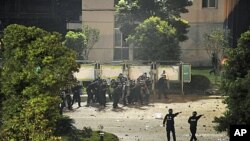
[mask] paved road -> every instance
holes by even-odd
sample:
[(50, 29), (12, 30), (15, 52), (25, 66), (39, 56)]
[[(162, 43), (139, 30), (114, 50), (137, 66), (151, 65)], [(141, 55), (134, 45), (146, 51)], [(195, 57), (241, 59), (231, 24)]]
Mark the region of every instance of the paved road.
[[(227, 138), (224, 133), (218, 133), (213, 129), (214, 123), (212, 123), (215, 116), (220, 116), (225, 110), (225, 106), (222, 102), (222, 99), (217, 97), (197, 96), (176, 96), (172, 95), (166, 100), (155, 100), (154, 103), (150, 103), (148, 106), (143, 106), (135, 105), (128, 107), (123, 107), (120, 104), (120, 108), (114, 110), (110, 101), (105, 109), (98, 108), (98, 106), (88, 107), (83, 107), (77, 108), (77, 104), (73, 105), (74, 109), (73, 111), (66, 111), (64, 114), (69, 116), (75, 120), (75, 126), (81, 130), (84, 126), (88, 127), (89, 126), (94, 129), (98, 130), (98, 125), (104, 125), (104, 131), (113, 133), (119, 137), (121, 141), (167, 141), (166, 136), (165, 129), (162, 125), (163, 118), (167, 112), (168, 108), (172, 108), (176, 112), (183, 112), (175, 118), (175, 124), (177, 140), (180, 141), (188, 141), (190, 137), (189, 129), (189, 125), (187, 122), (189, 116), (191, 115), (192, 111), (196, 110), (200, 114), (205, 114), (205, 116), (200, 119), (198, 123), (198, 129), (197, 134), (198, 140), (203, 141), (226, 141)], [(86, 105), (86, 102), (82, 102), (82, 105)]]

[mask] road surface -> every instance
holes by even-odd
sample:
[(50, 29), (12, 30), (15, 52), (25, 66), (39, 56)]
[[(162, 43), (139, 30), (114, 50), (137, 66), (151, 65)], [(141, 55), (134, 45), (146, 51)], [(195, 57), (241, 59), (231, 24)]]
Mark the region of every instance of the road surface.
[[(187, 121), (191, 115), (194, 110), (198, 112), (198, 114), (204, 114), (205, 116), (201, 118), (198, 122), (197, 131), (197, 137), (199, 141), (228, 141), (228, 139), (224, 133), (217, 133), (213, 128), (215, 124), (212, 122), (215, 116), (221, 116), (226, 109), (226, 105), (222, 103), (223, 99), (221, 97), (211, 96), (196, 96), (192, 95), (188, 96), (178, 95), (170, 95), (167, 99), (157, 100), (151, 101), (150, 105), (144, 106), (136, 105), (125, 107), (124, 108), (121, 104), (119, 109), (112, 109), (112, 102), (108, 102), (107, 107), (103, 108), (99, 108), (98, 105), (94, 105), (91, 107), (84, 107), (77, 108), (77, 104), (73, 104), (73, 111), (65, 111), (64, 115), (68, 115), (75, 120), (75, 125), (78, 129), (82, 129), (84, 127), (90, 127), (95, 130), (98, 130), (99, 125), (103, 125), (104, 131), (112, 133), (118, 136), (121, 141), (167, 141), (165, 129), (162, 125), (163, 119), (169, 108), (172, 108), (174, 113), (179, 111), (183, 112), (175, 118), (175, 123), (176, 135), (177, 141), (188, 141), (190, 138), (189, 125)], [(82, 105), (86, 105), (86, 102), (82, 102)]]

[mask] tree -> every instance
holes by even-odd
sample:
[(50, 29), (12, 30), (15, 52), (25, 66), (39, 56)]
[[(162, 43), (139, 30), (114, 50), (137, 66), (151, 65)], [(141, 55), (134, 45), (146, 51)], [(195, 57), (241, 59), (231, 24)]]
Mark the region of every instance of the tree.
[(215, 73), (216, 75), (219, 71), (220, 59), (221, 61), (224, 56), (224, 53), (225, 49), (229, 47), (227, 36), (225, 36), (225, 32), (221, 29), (214, 29), (210, 31), (212, 32), (206, 33), (203, 35), (204, 41), (204, 47), (206, 50), (212, 61), (213, 69), (216, 69), (213, 71), (217, 73)]
[(99, 40), (99, 36), (100, 32), (98, 29), (92, 28), (88, 26), (83, 26), (82, 33), (83, 31), (83, 33), (87, 38), (87, 45), (84, 51), (85, 59), (88, 60), (89, 51), (93, 48), (94, 44)]
[(238, 41), (238, 44), (236, 48), (230, 50), (227, 55), (228, 59), (225, 64), (225, 71), (223, 76), (222, 89), (226, 96), (228, 96), (225, 100), (226, 105), (227, 103), (227, 110), (224, 114), (223, 116), (215, 118), (215, 122), (219, 124), (214, 128), (218, 131), (228, 131), (229, 134), (230, 125), (245, 125), (250, 124), (250, 86), (249, 88), (250, 80), (250, 57), (249, 59), (250, 53), (250, 30), (246, 31), (248, 32), (243, 33)]
[(83, 60), (81, 59), (88, 60), (89, 51), (93, 48), (94, 44), (99, 40), (99, 30), (92, 28), (88, 26), (83, 26), (83, 28), (79, 31), (74, 31), (76, 32), (70, 31), (67, 33), (65, 38), (66, 38), (65, 42), (64, 42), (66, 46), (72, 49), (76, 52), (77, 56), (77, 59)]
[(184, 41), (188, 39), (186, 35), (188, 31), (187, 29), (189, 26), (186, 20), (181, 19), (181, 13), (187, 13), (188, 11), (185, 7), (192, 5), (192, 2), (187, 0), (120, 0), (116, 6), (117, 18), (118, 25), (120, 26), (120, 30), (123, 34), (125, 38), (129, 35), (134, 32), (135, 27), (140, 23), (152, 16), (156, 16), (162, 18), (160, 19), (168, 22), (168, 23), (176, 29), (176, 36), (178, 37), (179, 41)]
[[(2, 58), (3, 46), (2, 40), (0, 35), (0, 58)], [(1, 61), (0, 59), (0, 63), (1, 65)]]
[(180, 54), (180, 48), (178, 44), (178, 40), (176, 36), (176, 29), (170, 26), (168, 22), (164, 21), (163, 21), (158, 17), (149, 17), (151, 18), (147, 19), (142, 23), (135, 29), (135, 33), (130, 36), (129, 35), (128, 41), (134, 43), (134, 46), (139, 47), (139, 51), (137, 52), (138, 58), (135, 59), (147, 60), (151, 60), (153, 61), (160, 60), (179, 60)]
[(0, 127), (1, 129), (2, 122), (1, 118), (2, 116), (2, 105), (1, 101), (5, 100), (4, 99), (4, 96), (1, 92), (1, 88), (2, 90), (1, 85), (2, 82), (1, 81), (2, 76), (1, 78), (2, 64), (2, 57), (3, 45), (1, 35), (0, 37)]
[(86, 42), (87, 38), (82, 32), (76, 32), (71, 31), (67, 32), (67, 33), (65, 37), (65, 46), (66, 46), (71, 49), (75, 51), (76, 53), (76, 55), (77, 59), (82, 60), (83, 60), (85, 55), (84, 54), (84, 49), (86, 48), (87, 44)]
[(36, 140), (58, 140), (55, 134), (55, 129), (57, 121), (62, 118), (59, 112), (59, 104), (61, 100), (59, 95), (62, 88), (72, 85), (74, 83), (73, 72), (78, 71), (78, 66), (75, 61), (75, 54), (69, 49), (64, 46), (61, 41), (61, 36), (57, 33), (51, 33), (35, 27), (27, 27), (14, 24), (8, 26), (4, 31), (4, 36), (3, 41), (4, 45), (3, 60), (3, 68), (1, 74), (1, 92), (4, 96), (2, 115), (3, 124), (0, 130), (0, 138), (3, 140), (23, 140), (27, 141)]

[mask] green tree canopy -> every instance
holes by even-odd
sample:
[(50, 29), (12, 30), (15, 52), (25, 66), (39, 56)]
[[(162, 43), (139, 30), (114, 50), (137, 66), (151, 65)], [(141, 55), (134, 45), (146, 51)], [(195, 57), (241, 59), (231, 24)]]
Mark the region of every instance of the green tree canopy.
[(128, 40), (129, 42), (133, 42), (135, 47), (139, 47), (136, 53), (136, 59), (145, 60), (150, 60), (154, 61), (159, 60), (179, 60), (180, 54), (180, 48), (178, 44), (178, 40), (176, 36), (176, 29), (169, 25), (169, 23), (165, 21), (163, 21), (158, 17), (149, 17), (151, 18), (147, 19), (142, 23), (135, 29), (135, 33), (130, 36), (129, 36)]
[[(225, 48), (229, 47), (228, 40), (226, 36), (225, 35), (225, 31), (221, 29), (217, 29), (219, 28), (215, 29), (212, 29), (209, 33), (205, 33), (203, 36), (204, 40), (204, 46), (207, 51), (208, 54), (211, 58), (212, 54), (213, 53), (214, 53), (218, 56), (222, 56), (224, 55), (224, 52)], [(218, 57), (220, 58), (222, 57)]]
[(56, 123), (61, 117), (59, 113), (59, 107), (60, 99), (59, 95), (62, 88), (69, 86), (74, 83), (73, 72), (78, 71), (78, 66), (75, 61), (75, 54), (69, 49), (64, 46), (61, 41), (61, 36), (57, 33), (51, 33), (35, 27), (27, 27), (15, 24), (7, 27), (4, 31), (4, 36), (3, 41), (4, 45), (3, 60), (3, 66), (1, 74), (1, 92), (4, 96), (2, 115), (3, 124), (0, 130), (0, 138), (4, 140), (23, 140), (27, 141), (36, 140), (43, 141), (59, 139), (54, 134)]
[(133, 33), (136, 26), (140, 23), (152, 16), (156, 16), (161, 18), (162, 20), (167, 21), (172, 26), (177, 29), (176, 30), (176, 36), (178, 37), (179, 41), (183, 41), (187, 39), (186, 33), (189, 31), (187, 29), (189, 26), (186, 20), (181, 19), (181, 13), (187, 13), (188, 11), (185, 7), (192, 5), (192, 2), (187, 0), (120, 0), (116, 6), (117, 17), (117, 21), (120, 26), (120, 30), (124, 35), (126, 37), (132, 33)]
[(215, 74), (219, 73), (220, 64), (221, 64), (220, 62), (223, 58), (225, 55), (225, 50), (228, 49), (229, 45), (228, 40), (229, 35), (225, 34), (226, 33), (225, 30), (220, 29), (218, 28), (214, 28), (216, 29), (212, 29), (209, 33), (205, 33), (203, 36), (204, 42), (203, 40), (204, 46), (202, 46), (206, 49), (207, 53), (210, 57), (211, 59), (211, 63), (212, 63)]
[(76, 55), (77, 59), (81, 60), (84, 59), (84, 55), (83, 52), (87, 45), (87, 40), (86, 42), (87, 38), (82, 32), (76, 32), (71, 31), (67, 32), (67, 33), (65, 37), (65, 46), (66, 46), (75, 51), (76, 53)]
[(215, 122), (219, 123), (218, 124), (215, 128), (219, 131), (228, 131), (229, 133), (230, 125), (241, 125), (250, 124), (250, 86), (249, 88), (250, 80), (250, 30), (248, 30), (248, 31), (242, 34), (238, 42), (238, 43), (237, 47), (233, 49), (228, 52), (228, 59), (225, 64), (225, 70), (223, 78), (222, 89), (227, 96), (228, 96), (225, 100), (226, 105), (227, 103), (227, 110), (224, 114), (223, 116), (215, 118)]
[(66, 38), (64, 42), (66, 46), (72, 49), (76, 52), (77, 56), (77, 59), (83, 60), (82, 59), (88, 60), (89, 51), (93, 48), (94, 44), (99, 40), (99, 34), (100, 34), (99, 30), (88, 26), (83, 26), (83, 27), (81, 30), (77, 31), (70, 31), (66, 34), (65, 38)]

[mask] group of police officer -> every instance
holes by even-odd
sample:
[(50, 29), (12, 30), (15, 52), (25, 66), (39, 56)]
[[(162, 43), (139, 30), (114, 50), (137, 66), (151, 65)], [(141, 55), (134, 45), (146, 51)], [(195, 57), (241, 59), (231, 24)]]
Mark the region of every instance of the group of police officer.
[[(172, 132), (173, 140), (176, 141), (175, 129), (174, 124), (174, 119), (177, 115), (181, 113), (182, 112), (173, 113), (173, 109), (169, 109), (168, 114), (167, 113), (165, 117), (164, 116), (163, 124), (163, 128), (166, 124), (166, 128), (167, 136), (168, 141), (170, 141), (170, 132)], [(191, 136), (190, 141), (197, 141), (197, 138), (195, 134), (196, 134), (197, 127), (197, 123), (199, 119), (204, 115), (202, 114), (197, 116), (197, 112), (195, 111), (193, 111), (192, 116), (189, 117), (188, 122), (190, 124), (190, 128)]]
[[(60, 96), (62, 101), (61, 102), (59, 106), (60, 108), (60, 113), (62, 114), (63, 109), (66, 107), (70, 110), (72, 110), (72, 105), (76, 102), (78, 103), (78, 107), (81, 107), (81, 99), (80, 95), (82, 95), (82, 85), (78, 80), (77, 84), (76, 84), (72, 87), (63, 89)], [(73, 94), (73, 98), (72, 99), (71, 94)]]
[[(124, 106), (128, 104), (134, 104), (138, 103), (142, 105), (144, 104), (148, 104), (150, 94), (152, 94), (152, 79), (148, 78), (147, 73), (144, 73), (135, 80), (130, 80), (125, 76), (121, 73), (116, 79), (103, 79), (99, 78), (93, 81), (88, 84), (86, 89), (87, 95), (87, 107), (94, 103), (99, 103), (99, 106), (106, 107), (106, 94), (108, 94), (109, 99), (113, 101), (113, 108), (118, 108), (118, 103), (121, 101)], [(82, 93), (82, 84), (79, 83), (75, 85), (72, 88), (63, 90), (61, 94), (62, 102), (60, 105), (61, 113), (64, 107), (66, 107), (70, 110), (72, 109), (72, 105), (76, 102), (78, 102), (78, 107), (81, 107), (81, 100), (80, 96)], [(168, 141), (170, 141), (170, 132), (172, 132), (173, 140), (176, 141), (175, 131), (174, 124), (174, 118), (182, 112), (173, 113), (173, 109), (169, 109), (169, 113), (165, 117), (163, 121), (163, 126), (167, 125), (166, 126), (167, 137)], [(163, 94), (166, 99), (166, 90), (169, 84), (168, 80), (166, 79), (166, 75), (164, 72), (156, 84), (156, 87), (158, 91), (158, 98), (161, 98)], [(197, 116), (197, 112), (194, 111), (192, 116), (187, 120), (190, 125), (190, 131), (192, 135), (190, 141), (194, 140), (196, 141), (197, 139), (195, 135), (196, 133), (197, 122), (202, 115)], [(73, 92), (73, 99), (70, 97)]]
[(88, 96), (87, 101), (87, 105), (88, 107), (92, 103), (98, 102), (101, 106), (106, 106), (106, 94), (110, 95), (109, 96), (109, 99), (113, 101), (113, 108), (117, 108), (118, 107), (118, 103), (120, 102), (125, 106), (128, 104), (136, 104), (134, 103), (147, 104), (149, 101), (149, 96), (152, 92), (152, 81), (147, 75), (147, 73), (142, 74), (137, 80), (131, 80), (125, 76), (121, 73), (120, 73), (118, 77), (115, 79), (109, 80), (111, 79), (101, 79), (99, 78), (90, 83), (87, 87), (86, 90)]
[[(102, 107), (106, 107), (106, 94), (108, 94), (108, 98), (113, 101), (113, 108), (117, 108), (120, 101), (125, 107), (128, 104), (139, 104), (141, 105), (148, 104), (150, 95), (153, 93), (152, 85), (153, 81), (145, 72), (141, 75), (135, 80), (131, 80), (123, 74), (121, 72), (116, 79), (104, 79), (98, 78), (91, 82), (86, 86), (87, 98), (87, 107), (94, 103), (98, 103)], [(82, 93), (82, 84), (78, 83), (78, 84), (71, 88), (63, 90), (61, 94), (62, 102), (60, 107), (62, 111), (65, 106), (70, 110), (72, 109), (72, 105), (76, 102), (78, 102), (78, 107), (81, 107), (81, 100), (80, 96)], [(156, 84), (157, 92), (160, 99), (162, 94), (166, 99), (166, 90), (168, 85), (168, 81), (165, 74), (163, 74)], [(72, 100), (71, 94), (73, 94), (73, 98)]]

